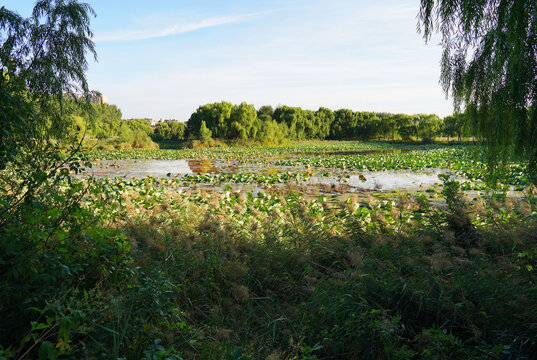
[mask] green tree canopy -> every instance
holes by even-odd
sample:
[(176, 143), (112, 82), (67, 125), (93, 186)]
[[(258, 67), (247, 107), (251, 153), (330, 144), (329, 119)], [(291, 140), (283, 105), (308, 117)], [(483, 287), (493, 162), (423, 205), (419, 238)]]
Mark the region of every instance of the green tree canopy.
[(207, 128), (205, 121), (202, 120), (200, 125), (199, 136), (201, 142), (205, 144), (211, 142), (212, 138), (212, 134), (211, 130)]
[(395, 140), (396, 124), (396, 115), (389, 114), (385, 115), (384, 116), (384, 113), (382, 117), (380, 117), (381, 121), (380, 126), (380, 133), (381, 133), (386, 137), (390, 136), (393, 142), (394, 138)]
[(230, 126), (228, 130), (228, 138), (233, 139), (255, 139), (257, 134), (257, 130), (255, 126), (257, 118), (257, 113), (253, 105), (250, 105), (244, 102), (239, 105), (233, 106), (230, 115)]
[(186, 131), (186, 127), (185, 123), (177, 121), (173, 121), (169, 123), (169, 140), (174, 140), (176, 141), (183, 140), (185, 136)]
[(130, 128), (131, 130), (136, 131), (141, 131), (147, 134), (148, 135), (152, 135), (154, 132), (150, 124), (147, 120), (143, 119), (132, 119), (134, 120), (130, 120), (126, 121), (126, 123)]
[(349, 109), (340, 109), (334, 112), (334, 118), (330, 132), (330, 137), (333, 139), (348, 139), (353, 137), (354, 135), (356, 124), (355, 118), (355, 114)]
[(304, 121), (304, 113), (302, 109), (298, 107), (292, 107), (283, 105), (276, 108), (274, 112), (273, 117), (278, 123), (282, 123), (286, 124), (289, 130), (289, 137), (293, 139), (301, 140), (306, 138), (305, 129), (306, 127)]
[(334, 113), (329, 109), (324, 107), (320, 107), (316, 112), (317, 124), (317, 139), (323, 139), (327, 138), (330, 134), (330, 129), (332, 124), (334, 120)]
[(442, 121), (437, 115), (433, 114), (418, 114), (418, 134), (422, 139), (431, 140), (437, 135), (441, 132), (443, 125)]
[[(63, 92), (76, 92), (89, 93), (85, 74), (88, 64), (86, 58), (88, 52), (96, 58), (90, 25), (90, 17), (95, 14), (89, 5), (72, 1), (62, 1), (41, 0), (36, 2), (30, 18), (24, 18), (0, 5), (0, 73), (2, 89), (0, 99), (2, 130), (0, 134), (0, 169), (8, 161), (15, 161), (16, 155), (28, 151), (33, 151), (45, 145), (51, 129), (62, 129), (65, 124), (64, 110), (61, 104)], [(34, 159), (39, 153), (32, 153)]]
[(355, 115), (355, 119), (354, 138), (368, 140), (376, 137), (382, 134), (381, 120), (375, 113), (369, 112), (356, 112)]
[(200, 134), (201, 122), (205, 121), (206, 126), (211, 129), (213, 137), (218, 138), (227, 138), (230, 127), (230, 123), (231, 113), (233, 106), (230, 102), (224, 102), (208, 104), (201, 106), (191, 115), (187, 123), (188, 132), (193, 135)]
[(441, 82), (446, 93), (453, 96), (456, 110), (463, 106), (468, 109), (477, 131), (487, 146), (489, 168), (492, 174), (499, 161), (504, 160), (513, 152), (529, 162), (528, 171), (535, 176), (537, 171), (537, 112), (535, 108), (537, 99), (537, 2), (533, 0), (421, 0), (419, 24), (425, 39), (429, 40), (435, 31), (440, 33), (443, 50), (441, 65)]
[(273, 107), (269, 105), (266, 105), (262, 106), (258, 109), (257, 114), (258, 118), (263, 119), (272, 118), (274, 113)]
[(412, 135), (416, 135), (416, 117), (403, 114), (398, 114), (395, 119), (398, 132), (402, 139), (406, 141), (410, 140)]
[[(190, 117), (187, 123), (187, 131), (190, 137), (199, 139), (201, 124), (204, 120), (207, 129), (211, 131), (212, 137), (224, 140), (229, 139), (254, 140), (269, 144), (274, 143), (280, 143), (284, 140), (329, 139), (337, 140), (348, 139), (359, 139), (366, 140), (375, 139), (379, 136), (389, 137), (393, 140), (397, 131), (404, 140), (412, 140), (411, 136), (416, 138), (420, 136), (432, 139), (439, 134), (444, 122), (435, 114), (428, 115), (412, 116), (401, 114), (394, 115), (389, 113), (355, 112), (350, 109), (340, 109), (336, 111), (321, 107), (316, 111), (283, 105), (279, 106), (275, 109), (267, 105), (261, 107), (256, 111), (253, 105), (244, 103), (237, 105), (225, 102), (201, 105)], [(155, 134), (155, 139), (164, 139), (169, 129), (163, 125)]]
[(448, 116), (444, 118), (444, 135), (448, 136), (448, 138), (457, 136), (457, 140), (460, 142), (462, 139), (463, 134), (468, 133), (468, 117), (464, 114), (460, 113), (456, 113), (456, 114)]

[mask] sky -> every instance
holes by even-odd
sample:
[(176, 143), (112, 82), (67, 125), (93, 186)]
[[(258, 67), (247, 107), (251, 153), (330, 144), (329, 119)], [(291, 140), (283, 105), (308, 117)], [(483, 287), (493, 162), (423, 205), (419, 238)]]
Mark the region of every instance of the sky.
[[(452, 113), (452, 101), (447, 99), (439, 84), (441, 48), (433, 39), (427, 45), (416, 29), (419, 0), (254, 0), (86, 0), (98, 14), (91, 22), (99, 61), (91, 60), (87, 75), (90, 88), (99, 91), (122, 110), (123, 118), (163, 118), (184, 121), (202, 104), (223, 101), (254, 104), (257, 109), (263, 105), (289, 105), (315, 110), (321, 106), (333, 109), (347, 108), (357, 111), (404, 113), (435, 113), (443, 117)], [(24, 0), (3, 0), (2, 4), (26, 17), (30, 14), (34, 1)]]

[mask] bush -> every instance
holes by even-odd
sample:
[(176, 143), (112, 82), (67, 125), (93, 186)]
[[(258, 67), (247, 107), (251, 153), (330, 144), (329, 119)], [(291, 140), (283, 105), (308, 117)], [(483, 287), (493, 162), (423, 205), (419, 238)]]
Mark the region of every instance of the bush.
[[(67, 186), (61, 186), (63, 177), (51, 181), (41, 191), (34, 194), (31, 201), (24, 202), (0, 224), (0, 272), (1, 276), (0, 297), (0, 315), (4, 321), (0, 333), (0, 347), (10, 343), (14, 356), (35, 358), (37, 350), (52, 353), (76, 355), (81, 348), (70, 348), (72, 343), (82, 341), (95, 330), (94, 326), (101, 321), (108, 323), (98, 315), (111, 292), (107, 289), (107, 295), (100, 295), (103, 283), (121, 283), (130, 275), (129, 243), (119, 230), (102, 227), (99, 222), (109, 215), (98, 211), (99, 207), (91, 209), (84, 206), (81, 199), (87, 196), (102, 197), (106, 192), (106, 188), (80, 182), (74, 182)], [(1, 189), (6, 190), (10, 187), (3, 183)], [(89, 299), (89, 293), (98, 298)]]
[(149, 136), (144, 132), (139, 130), (134, 132), (132, 143), (133, 148), (142, 148), (151, 147), (152, 143), (152, 141)]

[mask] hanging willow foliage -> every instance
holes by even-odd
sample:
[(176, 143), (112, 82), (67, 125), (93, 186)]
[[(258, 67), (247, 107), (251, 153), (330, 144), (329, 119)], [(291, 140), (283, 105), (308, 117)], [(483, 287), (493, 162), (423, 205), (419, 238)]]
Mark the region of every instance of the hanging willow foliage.
[[(93, 34), (90, 28), (90, 19), (96, 14), (89, 5), (70, 0), (40, 0), (36, 2), (30, 17), (26, 18), (0, 5), (0, 169), (5, 168), (9, 162), (12, 169), (27, 166), (30, 158), (30, 164), (35, 164), (38, 159), (47, 159), (51, 153), (49, 137), (60, 134), (66, 137), (68, 115), (62, 101), (64, 93), (82, 93), (90, 95), (85, 73), (88, 67), (87, 54), (93, 55), (96, 60), (95, 48), (92, 38)], [(76, 105), (92, 119), (91, 107), (89, 103), (78, 101)]]
[(500, 165), (505, 163), (511, 154), (527, 161), (527, 169), (534, 183), (537, 178), (537, 0), (421, 0), (418, 29), (428, 42), (434, 33), (440, 33), (443, 52), (441, 63), (441, 83), (446, 94), (453, 97), (456, 111), (463, 108), (471, 114), (477, 131), (485, 146), (491, 179), (496, 178)]

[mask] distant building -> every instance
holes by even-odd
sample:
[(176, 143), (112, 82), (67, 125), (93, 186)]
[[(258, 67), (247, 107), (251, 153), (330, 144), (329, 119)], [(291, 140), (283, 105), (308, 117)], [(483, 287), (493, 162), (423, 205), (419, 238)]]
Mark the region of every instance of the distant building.
[[(154, 130), (160, 123), (169, 123), (178, 121), (180, 120), (172, 119), (166, 119), (162, 118), (158, 119), (146, 118), (141, 118), (144, 120), (148, 122)], [(125, 119), (128, 120), (132, 120), (141, 119), (139, 118), (133, 118), (129, 119)]]
[(107, 104), (108, 104), (108, 97), (103, 95), (99, 95), (101, 96), (93, 96), (91, 100), (92, 103)]
[[(100, 104), (108, 104), (108, 97), (103, 95), (102, 95), (93, 94), (89, 95), (89, 100), (91, 103)], [(84, 100), (86, 95), (82, 94), (68, 93), (63, 93), (63, 97), (65, 98), (69, 98), (77, 100)]]
[(160, 118), (158, 122), (162, 122), (167, 123), (179, 121), (180, 120), (172, 119), (168, 119)]

